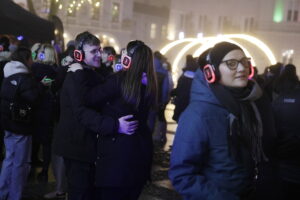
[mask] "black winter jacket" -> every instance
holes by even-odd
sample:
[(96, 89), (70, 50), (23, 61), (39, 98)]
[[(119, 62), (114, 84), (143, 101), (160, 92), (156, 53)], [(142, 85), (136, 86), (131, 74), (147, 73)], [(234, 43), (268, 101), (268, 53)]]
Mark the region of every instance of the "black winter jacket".
[(39, 97), (42, 85), (36, 82), (32, 76), (29, 72), (26, 66), (20, 62), (16, 61), (11, 61), (6, 64), (4, 68), (4, 77), (1, 88), (1, 118), (2, 125), (4, 130), (7, 130), (17, 134), (21, 134), (25, 135), (32, 134), (33, 130), (33, 120), (28, 122), (17, 122), (12, 120), (11, 118), (10, 103), (14, 102), (14, 97), (18, 98), (22, 102), (30, 106), (35, 112), (36, 103)]
[[(142, 97), (141, 102), (138, 108), (136, 110), (134, 105), (130, 104), (125, 101), (122, 96), (121, 87), (122, 81), (126, 72), (119, 72), (110, 76), (109, 76), (106, 82), (87, 91), (85, 98), (86, 105), (96, 107), (100, 104), (105, 104), (102, 111), (103, 114), (117, 119), (123, 116), (132, 114), (134, 116), (132, 120), (138, 120), (138, 129), (131, 135), (120, 134), (117, 130), (113, 133), (103, 132), (99, 134), (97, 146), (96, 175), (96, 187), (138, 187), (143, 186), (150, 177), (151, 166), (152, 162), (153, 150), (152, 138), (151, 133), (147, 124), (147, 119), (150, 107), (148, 103), (149, 100), (143, 95), (145, 91), (145, 86), (141, 87)], [(85, 77), (79, 74), (83, 73), (79, 71), (76, 73), (79, 80)]]
[[(61, 91), (60, 100), (60, 118), (57, 129), (54, 135), (53, 148), (55, 154), (71, 159), (86, 162), (94, 163), (96, 156), (96, 135), (103, 132), (108, 133), (112, 133), (117, 131), (119, 126), (118, 120), (113, 118), (101, 115), (100, 113), (102, 105), (98, 105), (97, 108), (91, 109), (85, 106), (82, 101), (83, 97), (82, 91), (80, 89), (80, 83), (76, 80), (73, 72), (68, 72)], [(102, 79), (93, 69), (84, 69), (82, 71), (88, 78), (84, 84), (91, 87), (102, 83)]]

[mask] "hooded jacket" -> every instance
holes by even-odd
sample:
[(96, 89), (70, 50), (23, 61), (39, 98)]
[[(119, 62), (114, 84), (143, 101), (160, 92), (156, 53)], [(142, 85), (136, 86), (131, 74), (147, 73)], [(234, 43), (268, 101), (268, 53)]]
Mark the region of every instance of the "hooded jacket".
[[(228, 133), (230, 130), (230, 114), (226, 108), (221, 104), (215, 96), (205, 80), (202, 72), (198, 70), (194, 79), (191, 90), (191, 98), (190, 103), (180, 117), (171, 155), (171, 164), (169, 176), (176, 190), (183, 196), (185, 200), (238, 200), (242, 196), (246, 194), (253, 189), (253, 178), (252, 169), (238, 162), (233, 158), (229, 156), (228, 139)], [(272, 128), (269, 131), (275, 132)], [(262, 118), (266, 115), (261, 115)]]
[(22, 63), (18, 61), (10, 61), (5, 65), (4, 70), (4, 79), (1, 88), (1, 118), (3, 129), (6, 130), (11, 131), (17, 134), (24, 134), (22, 135), (32, 134), (32, 122), (16, 122), (11, 119), (10, 105), (14, 100), (15, 97), (18, 96), (20, 102), (23, 102), (33, 108), (39, 97), (39, 87), (38, 83), (34, 80), (29, 71), (27, 67)]

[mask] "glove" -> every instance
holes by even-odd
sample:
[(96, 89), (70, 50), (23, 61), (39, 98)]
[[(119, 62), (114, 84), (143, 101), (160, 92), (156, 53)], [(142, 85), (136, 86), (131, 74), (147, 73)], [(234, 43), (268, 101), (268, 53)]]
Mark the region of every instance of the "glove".
[(73, 61), (73, 58), (69, 56), (66, 56), (66, 57), (62, 59), (61, 64), (62, 66), (66, 66), (70, 65)]
[(68, 69), (68, 72), (76, 72), (78, 70), (83, 70), (83, 69), (82, 65), (78, 63), (73, 63), (75, 64), (71, 64)]

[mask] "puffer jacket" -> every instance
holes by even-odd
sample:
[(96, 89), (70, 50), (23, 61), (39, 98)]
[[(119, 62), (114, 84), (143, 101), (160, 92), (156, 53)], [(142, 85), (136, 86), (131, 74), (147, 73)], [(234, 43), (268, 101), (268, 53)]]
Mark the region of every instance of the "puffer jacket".
[(4, 70), (4, 77), (1, 88), (1, 120), (3, 129), (13, 132), (17, 134), (21, 134), (25, 135), (32, 134), (33, 126), (33, 121), (25, 122), (17, 122), (12, 120), (11, 118), (10, 103), (14, 102), (14, 98), (19, 98), (19, 100), (32, 108), (33, 112), (40, 94), (40, 86), (34, 79), (25, 65), (20, 62), (16, 61), (10, 61), (5, 65)]

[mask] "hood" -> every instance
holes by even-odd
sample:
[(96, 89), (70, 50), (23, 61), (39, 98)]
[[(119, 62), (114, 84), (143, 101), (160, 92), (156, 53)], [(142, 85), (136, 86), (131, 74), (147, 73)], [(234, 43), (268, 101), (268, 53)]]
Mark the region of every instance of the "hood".
[(27, 67), (22, 63), (18, 61), (11, 61), (9, 62), (5, 65), (5, 66), (3, 70), (4, 72), (4, 76), (5, 78), (18, 73), (29, 73), (29, 71)]
[(7, 51), (3, 51), (1, 52), (0, 53), (0, 61), (9, 61), (10, 60), (11, 52)]
[(201, 101), (210, 103), (218, 105), (222, 106), (221, 105), (219, 101), (215, 96), (212, 91), (209, 87), (209, 85), (205, 79), (205, 78), (202, 71), (199, 69), (195, 72), (195, 76), (194, 79), (192, 83), (191, 92), (191, 102), (194, 101)]

